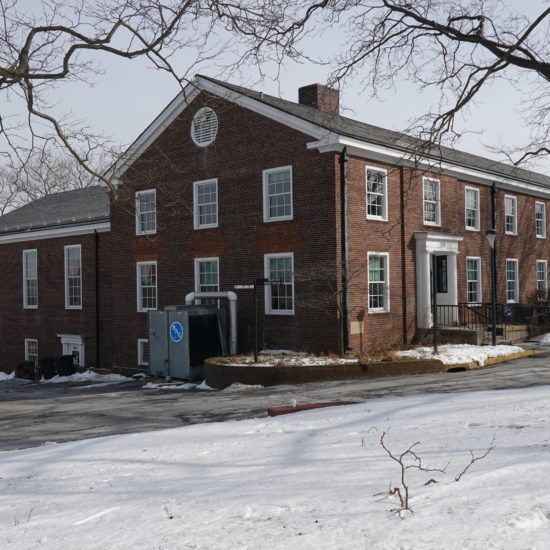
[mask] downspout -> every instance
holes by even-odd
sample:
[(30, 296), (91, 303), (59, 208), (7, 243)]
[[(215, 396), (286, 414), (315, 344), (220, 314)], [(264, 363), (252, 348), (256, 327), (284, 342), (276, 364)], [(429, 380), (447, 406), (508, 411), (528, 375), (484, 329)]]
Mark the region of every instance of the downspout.
[[(496, 231), (497, 208), (496, 201), (497, 191), (496, 182), (493, 182), (491, 189), (491, 196), (492, 218), (492, 228)], [(497, 259), (497, 252), (498, 238), (495, 242), (495, 247), (493, 257), (494, 280), (495, 284), (495, 288), (498, 289), (498, 282)], [(496, 292), (497, 298), (498, 300), (498, 292)]]
[(342, 354), (345, 354), (349, 349), (349, 290), (348, 286), (349, 270), (349, 254), (348, 250), (349, 244), (348, 236), (347, 203), (347, 177), (349, 154), (348, 156), (347, 147), (344, 147), (340, 155), (340, 189), (341, 241), (341, 260), (342, 266), (341, 273), (342, 295), (342, 325), (341, 329), (342, 347)]
[(94, 231), (95, 243), (95, 306), (96, 328), (96, 368), (100, 368), (100, 319), (99, 312), (100, 314), (99, 298), (100, 294), (99, 287), (99, 235), (97, 230)]
[(401, 249), (401, 274), (402, 296), (401, 300), (402, 310), (402, 338), (403, 344), (408, 343), (408, 335), (407, 318), (408, 314), (407, 309), (407, 298), (408, 294), (407, 283), (407, 275), (406, 271), (407, 267), (406, 258), (406, 250), (405, 215), (405, 185), (404, 180), (405, 178), (404, 167), (400, 167), (400, 208), (401, 220), (400, 227)]

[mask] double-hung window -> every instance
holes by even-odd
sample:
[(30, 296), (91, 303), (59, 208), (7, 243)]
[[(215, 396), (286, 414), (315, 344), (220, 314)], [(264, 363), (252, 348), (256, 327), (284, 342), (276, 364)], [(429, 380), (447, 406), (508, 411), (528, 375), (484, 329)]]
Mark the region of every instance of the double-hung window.
[(292, 166), (263, 170), (263, 198), (264, 222), (275, 221), (289, 220), (293, 218), (292, 177)]
[[(219, 260), (216, 256), (212, 258), (201, 258), (195, 259), (195, 292), (215, 292), (219, 291)], [(206, 299), (201, 299), (201, 303), (206, 304), (216, 304), (219, 302), (214, 298), (208, 298)]]
[(148, 339), (143, 339), (139, 338), (138, 341), (138, 365), (145, 366), (149, 365), (149, 343)]
[(367, 167), (366, 172), (367, 214), (367, 219), (387, 220), (387, 172), (384, 170)]
[(517, 235), (517, 199), (515, 196), (505, 195), (505, 233), (509, 235)]
[(37, 268), (37, 250), (35, 249), (23, 251), (23, 305), (25, 309), (36, 309), (38, 306), (38, 291)]
[(211, 179), (195, 182), (194, 185), (194, 228), (197, 229), (218, 227), (218, 183), (217, 179)]
[(518, 259), (506, 259), (506, 297), (508, 303), (514, 303), (519, 301), (519, 293), (518, 270)]
[(265, 313), (269, 314), (290, 315), (294, 314), (294, 260), (293, 253), (284, 253), (280, 254), (268, 254), (264, 256), (264, 261), (265, 277), (271, 280), (270, 284), (265, 284)]
[(137, 308), (138, 312), (143, 312), (157, 309), (157, 261), (150, 261), (148, 262), (137, 262)]
[(35, 339), (25, 339), (25, 361), (36, 363), (38, 360), (38, 341)]
[(156, 215), (156, 190), (154, 189), (136, 192), (136, 235), (142, 235), (155, 234), (157, 222)]
[(441, 222), (440, 185), (440, 180), (424, 177), (423, 180), (423, 219), (425, 225), (435, 225), (439, 226)]
[(81, 253), (81, 245), (71, 245), (65, 247), (65, 309), (82, 309), (82, 276)]
[(477, 231), (480, 229), (480, 196), (479, 189), (470, 187), (465, 187), (465, 221), (466, 229)]
[(481, 258), (477, 257), (467, 257), (466, 262), (467, 297), (467, 303), (482, 303), (481, 282)]
[(548, 296), (548, 283), (547, 260), (536, 260), (536, 277), (537, 297), (540, 299), (546, 300)]
[(389, 311), (389, 253), (368, 252), (368, 311), (372, 313), (385, 312)]
[(535, 204), (535, 218), (536, 238), (546, 238), (546, 207), (544, 202), (540, 202), (536, 201)]

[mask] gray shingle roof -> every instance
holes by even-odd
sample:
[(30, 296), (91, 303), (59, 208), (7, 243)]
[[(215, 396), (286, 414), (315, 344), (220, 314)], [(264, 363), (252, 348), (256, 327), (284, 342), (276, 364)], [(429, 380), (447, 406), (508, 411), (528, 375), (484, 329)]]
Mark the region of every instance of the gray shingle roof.
[[(417, 139), (405, 134), (358, 121), (339, 115), (325, 113), (312, 107), (293, 102), (238, 86), (205, 76), (200, 76), (228, 89), (239, 93), (328, 130), (344, 136), (394, 148), (404, 152), (413, 153), (418, 147), (421, 142)], [(433, 149), (429, 155), (433, 159), (479, 170), (500, 176), (545, 187), (550, 187), (550, 177), (535, 172), (485, 158), (472, 154), (441, 146)]]
[(109, 221), (110, 213), (109, 197), (107, 188), (103, 186), (94, 186), (86, 188), (68, 191), (45, 196), (0, 217), (0, 235), (5, 234), (56, 228), (78, 225), (85, 225), (105, 221)]

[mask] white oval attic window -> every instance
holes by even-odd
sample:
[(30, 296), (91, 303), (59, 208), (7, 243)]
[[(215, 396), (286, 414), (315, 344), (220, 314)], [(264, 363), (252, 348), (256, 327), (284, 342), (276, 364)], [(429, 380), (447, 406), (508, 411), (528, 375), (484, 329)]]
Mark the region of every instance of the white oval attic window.
[(218, 129), (218, 118), (214, 110), (208, 107), (202, 107), (194, 115), (191, 125), (191, 136), (195, 144), (201, 147), (205, 147), (211, 144), (215, 140)]

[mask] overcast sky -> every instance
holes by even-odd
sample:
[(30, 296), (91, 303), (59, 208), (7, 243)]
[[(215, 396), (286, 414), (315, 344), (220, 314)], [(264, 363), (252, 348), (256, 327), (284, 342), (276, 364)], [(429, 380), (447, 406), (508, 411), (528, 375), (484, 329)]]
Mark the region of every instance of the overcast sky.
[[(98, 131), (110, 135), (119, 144), (131, 143), (178, 92), (178, 86), (170, 76), (147, 68), (145, 60), (130, 61), (104, 57), (101, 62), (106, 74), (93, 77), (94, 87), (79, 83), (63, 84), (55, 95), (56, 109), (72, 113)], [(500, 82), (485, 89), (468, 115), (465, 127), (473, 133), (464, 136), (459, 145), (460, 149), (502, 161), (502, 157), (486, 149), (486, 145), (496, 145), (500, 142), (510, 145), (518, 144), (526, 133), (526, 129), (521, 127), (517, 113), (521, 105), (521, 96), (510, 84)], [(404, 130), (411, 119), (423, 114), (438, 98), (437, 90), (421, 93), (413, 85), (403, 82), (394, 93), (387, 93), (382, 100), (371, 100), (362, 90), (358, 79), (342, 90), (341, 99), (346, 115), (373, 124), (396, 130)], [(326, 81), (330, 69), (321, 66), (288, 62), (284, 64), (278, 80), (274, 79), (274, 67), (266, 67), (266, 78), (260, 83), (256, 69), (244, 68), (228, 80), (236, 84), (251, 86), (259, 90), (291, 100), (297, 100), (298, 87), (312, 83)], [(328, 40), (317, 41), (313, 46), (318, 54), (329, 58), (346, 40), (345, 36), (335, 34)], [(528, 9), (536, 12), (543, 2), (511, 0), (510, 4), (518, 10)], [(219, 70), (209, 63), (199, 69), (205, 74), (215, 77), (220, 77)], [(176, 67), (181, 71), (190, 60), (180, 56), (176, 61)], [(550, 163), (544, 162), (540, 168), (550, 168)], [(12, 111), (16, 106), (10, 105), (7, 109)]]

